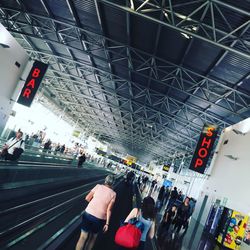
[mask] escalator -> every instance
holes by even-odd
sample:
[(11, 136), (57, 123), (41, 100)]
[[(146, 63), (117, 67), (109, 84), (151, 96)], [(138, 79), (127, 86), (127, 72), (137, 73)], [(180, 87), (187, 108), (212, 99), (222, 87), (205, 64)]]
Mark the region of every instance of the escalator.
[[(73, 175), (69, 174), (72, 169), (57, 168), (56, 173), (53, 172), (52, 169), (48, 169), (44, 176), (37, 176), (40, 170), (31, 168), (27, 171), (26, 167), (19, 167), (18, 171), (22, 173), (16, 174), (16, 170), (10, 169), (3, 171), (4, 176), (2, 176), (0, 186), (0, 240), (0, 249), (40, 249), (53, 235), (58, 233), (78, 216), (80, 216), (86, 205), (84, 198), (89, 191), (98, 183), (103, 183), (104, 179), (108, 172), (102, 169), (95, 168), (73, 169), (77, 173)], [(41, 184), (41, 180), (47, 180), (47, 174), (55, 174), (53, 181)], [(32, 184), (26, 185), (33, 177)], [(43, 166), (41, 171), (45, 172), (46, 166)], [(62, 177), (68, 179), (62, 181)], [(25, 172), (22, 172), (24, 168)], [(12, 180), (18, 180), (17, 182)]]

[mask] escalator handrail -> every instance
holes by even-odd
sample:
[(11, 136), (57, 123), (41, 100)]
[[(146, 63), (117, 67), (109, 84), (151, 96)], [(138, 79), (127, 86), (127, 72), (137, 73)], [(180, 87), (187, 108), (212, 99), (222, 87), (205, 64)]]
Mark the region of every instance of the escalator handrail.
[[(42, 201), (44, 201), (48, 199), (54, 198), (58, 196), (63, 195), (72, 191), (74, 191), (85, 187), (92, 184), (94, 182), (86, 184), (85, 184), (75, 188), (70, 189), (60, 192), (57, 193), (52, 195), (41, 198), (33, 201), (22, 204), (11, 208), (6, 209), (2, 211), (0, 211), (0, 216), (1, 216), (7, 213), (13, 212), (19, 209), (23, 208), (27, 206), (33, 205)], [(96, 177), (100, 177), (104, 175), (99, 175), (101, 176), (94, 176)], [(100, 181), (99, 179), (98, 181)], [(95, 182), (97, 182), (96, 180)]]
[(70, 208), (68, 209), (56, 214), (56, 215), (52, 217), (48, 220), (40, 224), (34, 229), (29, 230), (29, 231), (22, 235), (21, 235), (17, 238), (12, 241), (5, 246), (4, 249), (9, 249), (11, 247), (15, 245), (19, 242), (23, 240), (40, 229), (41, 229), (58, 218), (69, 211), (70, 209)]
[(11, 165), (17, 166), (22, 165), (20, 166), (25, 165), (29, 165), (33, 166), (34, 164), (34, 166), (38, 165), (45, 166), (43, 165), (47, 166), (45, 165), (52, 166), (54, 165), (59, 166), (68, 166), (68, 164), (64, 163), (60, 163), (46, 162), (42, 162), (26, 161), (20, 161), (14, 162), (16, 161), (10, 161), (0, 160), (1, 165), (2, 164)]

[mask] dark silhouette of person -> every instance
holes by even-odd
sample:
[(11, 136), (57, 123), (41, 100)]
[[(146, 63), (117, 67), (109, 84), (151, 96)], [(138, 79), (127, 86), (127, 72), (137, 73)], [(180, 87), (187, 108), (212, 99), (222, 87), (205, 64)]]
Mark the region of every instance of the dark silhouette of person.
[(85, 151), (81, 151), (79, 156), (78, 159), (78, 166), (79, 168), (82, 167), (83, 163), (86, 161), (86, 156), (84, 152)]

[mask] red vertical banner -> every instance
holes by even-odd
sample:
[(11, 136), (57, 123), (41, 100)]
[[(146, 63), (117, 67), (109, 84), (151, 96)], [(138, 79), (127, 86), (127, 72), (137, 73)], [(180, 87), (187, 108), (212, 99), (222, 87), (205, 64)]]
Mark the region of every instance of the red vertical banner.
[(198, 142), (192, 159), (189, 169), (203, 174), (206, 168), (207, 163), (211, 153), (218, 131), (218, 127), (215, 125), (211, 125), (205, 124), (202, 131)]
[(39, 61), (35, 61), (27, 78), (21, 92), (17, 101), (19, 103), (25, 106), (31, 107), (30, 106), (34, 98), (42, 80), (45, 74), (48, 67), (48, 64), (45, 64)]

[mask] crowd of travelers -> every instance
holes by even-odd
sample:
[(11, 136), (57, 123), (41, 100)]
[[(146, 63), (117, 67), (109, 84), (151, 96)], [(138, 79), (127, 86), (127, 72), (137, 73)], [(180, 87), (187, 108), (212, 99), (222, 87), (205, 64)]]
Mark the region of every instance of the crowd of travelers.
[(48, 154), (63, 156), (68, 156), (78, 160), (77, 165), (80, 169), (86, 160), (93, 162), (108, 169), (112, 170), (116, 169), (119, 172), (121, 172), (121, 168), (119, 165), (107, 160), (103, 157), (97, 157), (94, 155), (87, 153), (85, 146), (79, 143), (75, 143), (74, 146), (68, 147), (65, 144), (61, 143), (52, 142), (51, 139), (47, 138), (44, 131), (39, 131), (30, 135), (28, 134), (24, 134), (20, 129), (16, 132), (13, 131), (9, 134), (7, 142), (5, 142), (1, 150), (0, 147), (0, 160), (18, 161), (20, 157), (25, 150), (25, 148), (34, 151), (40, 151), (41, 153)]
[[(135, 249), (142, 250), (145, 248), (145, 244), (147, 237), (152, 238), (156, 236), (161, 249), (166, 249), (164, 246), (171, 240), (180, 234), (181, 229), (185, 233), (188, 227), (190, 219), (195, 207), (195, 200), (184, 195), (181, 190), (177, 190), (177, 187), (170, 188), (163, 185), (160, 188), (160, 183), (154, 178), (145, 174), (136, 175), (135, 171), (126, 171), (126, 177), (125, 181), (127, 185), (132, 187), (134, 192), (136, 183), (144, 198), (141, 205), (133, 209), (124, 219), (124, 223), (117, 231), (114, 239), (118, 249)], [(115, 175), (107, 175), (104, 185), (97, 184), (84, 199), (89, 203), (82, 217), (81, 233), (75, 250), (85, 249), (89, 250), (93, 248), (98, 233), (108, 231), (110, 226), (110, 220), (113, 206), (116, 199), (116, 194), (113, 188), (115, 180)], [(30, 138), (23, 138), (23, 132), (19, 129), (14, 136), (7, 141), (3, 147), (0, 156), (6, 160), (17, 160), (25, 149), (25, 144), (28, 144)], [(78, 167), (81, 167), (86, 160), (87, 156), (82, 146), (76, 143), (73, 152), (78, 158)], [(39, 140), (45, 152), (52, 150), (52, 143), (49, 139), (44, 142), (42, 141), (43, 133), (31, 137)], [(61, 145), (57, 144), (54, 151), (56, 152), (65, 153), (66, 149), (65, 145)], [(163, 214), (159, 221), (159, 214)], [(109, 168), (110, 162), (105, 166)]]
[(30, 135), (26, 134), (26, 136), (19, 128), (17, 132), (12, 131), (9, 136), (7, 140), (0, 151), (0, 159), (11, 161), (17, 161), (25, 150), (25, 147), (32, 147), (42, 151), (43, 153), (47, 153), (57, 155), (57, 154), (64, 155), (73, 156), (74, 158), (78, 158), (78, 167), (82, 167), (83, 164), (89, 156), (87, 155), (85, 150), (82, 144), (77, 143), (72, 147), (68, 147), (64, 144), (57, 143), (53, 142), (48, 138), (46, 140), (46, 135), (44, 131), (39, 131)]
[(42, 149), (42, 151), (46, 153), (59, 154), (70, 155), (70, 156), (74, 155), (78, 155), (83, 148), (83, 145), (77, 143), (72, 147), (67, 147), (64, 143), (56, 142), (52, 142), (50, 138), (46, 138), (46, 135), (44, 131), (38, 131), (37, 133), (33, 133), (30, 135), (26, 134), (24, 140), (27, 146), (28, 145), (37, 148)]
[[(177, 187), (171, 188), (162, 186), (159, 190), (156, 200), (151, 196), (157, 181), (153, 179), (149, 181), (150, 178), (145, 175), (140, 176), (136, 179), (136, 174), (132, 171), (127, 171), (125, 182), (132, 187), (137, 184), (138, 187), (146, 185), (150, 191), (146, 193), (144, 198), (140, 206), (133, 208), (124, 220), (120, 227), (116, 229), (114, 240), (118, 250), (127, 249), (134, 249), (141, 250), (145, 249), (145, 243), (148, 237), (150, 239), (156, 237), (158, 241), (160, 249), (167, 249), (164, 245), (175, 237), (180, 235), (180, 230), (184, 235), (188, 227), (189, 221), (194, 209), (195, 204), (195, 200), (183, 195), (181, 191), (178, 192)], [(92, 249), (98, 234), (107, 232), (110, 228), (110, 220), (113, 206), (116, 200), (116, 194), (113, 188), (115, 180), (114, 175), (107, 176), (103, 185), (97, 184), (84, 199), (89, 203), (82, 216), (81, 233), (75, 249), (78, 250), (86, 249), (88, 250)], [(160, 212), (163, 212), (162, 219), (158, 220)], [(161, 209), (156, 205), (160, 202)]]

